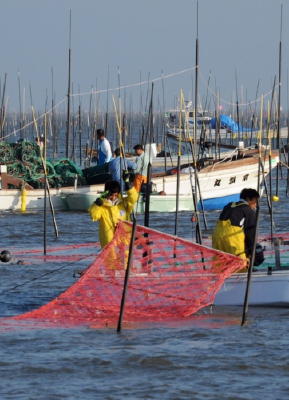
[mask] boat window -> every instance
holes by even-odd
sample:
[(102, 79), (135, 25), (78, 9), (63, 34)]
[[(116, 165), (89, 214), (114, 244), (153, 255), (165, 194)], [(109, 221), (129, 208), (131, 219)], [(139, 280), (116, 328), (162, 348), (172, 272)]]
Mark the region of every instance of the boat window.
[(236, 177), (234, 176), (235, 177), (230, 177), (229, 184), (232, 184), (236, 182)]
[(247, 174), (243, 176), (243, 181), (244, 181), (248, 180), (249, 174)]
[(221, 180), (222, 179), (216, 179), (214, 186), (220, 186)]

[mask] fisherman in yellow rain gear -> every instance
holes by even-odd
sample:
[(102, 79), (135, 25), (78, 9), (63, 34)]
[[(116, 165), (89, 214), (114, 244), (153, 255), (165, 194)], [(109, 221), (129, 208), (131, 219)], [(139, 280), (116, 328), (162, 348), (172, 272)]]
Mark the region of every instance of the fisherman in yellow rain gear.
[(104, 194), (95, 201), (90, 207), (88, 211), (93, 221), (99, 221), (99, 238), (102, 249), (106, 245), (113, 239), (117, 223), (122, 220), (130, 220), (130, 215), (138, 198), (138, 193), (134, 187), (132, 187), (128, 181), (128, 176), (125, 171), (123, 175), (125, 183), (125, 188), (127, 191), (127, 197), (122, 196), (119, 182), (115, 181), (106, 182)]
[(249, 260), (252, 254), (252, 252), (256, 227), (256, 209), (259, 197), (259, 193), (254, 189), (247, 188), (249, 189), (243, 189), (240, 194), (240, 201), (236, 202), (232, 202), (226, 205), (221, 213), (218, 221), (213, 233), (212, 240), (212, 247), (219, 250), (238, 256), (243, 259), (246, 267), (248, 266)]

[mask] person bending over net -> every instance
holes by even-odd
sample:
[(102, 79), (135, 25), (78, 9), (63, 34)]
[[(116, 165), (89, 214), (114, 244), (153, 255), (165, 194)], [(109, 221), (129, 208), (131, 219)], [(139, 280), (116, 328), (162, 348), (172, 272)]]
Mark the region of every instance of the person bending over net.
[(127, 196), (121, 196), (121, 188), (119, 182), (115, 181), (105, 182), (105, 191), (101, 197), (97, 198), (93, 204), (90, 207), (88, 211), (92, 220), (95, 221), (99, 221), (99, 239), (102, 248), (113, 239), (117, 223), (122, 220), (130, 221), (130, 215), (138, 198), (138, 193), (134, 187), (133, 188), (129, 182), (129, 176), (127, 172), (124, 172), (123, 176), (125, 183), (125, 189), (127, 192)]
[(223, 209), (212, 235), (212, 248), (219, 250), (238, 256), (244, 260), (244, 267), (248, 267), (253, 247), (256, 228), (256, 209), (260, 195), (255, 189), (246, 188), (242, 190), (240, 194), (240, 201), (228, 203)]

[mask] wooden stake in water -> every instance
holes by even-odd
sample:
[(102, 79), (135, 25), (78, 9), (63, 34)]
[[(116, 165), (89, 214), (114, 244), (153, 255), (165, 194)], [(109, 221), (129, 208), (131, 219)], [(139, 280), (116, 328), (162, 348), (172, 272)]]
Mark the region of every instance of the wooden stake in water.
[(183, 99), (183, 93), (181, 89), (180, 97), (180, 101), (179, 120), (179, 135), (178, 146), (177, 171), (176, 192), (176, 203), (175, 218), (175, 222), (174, 235), (177, 236), (178, 221), (179, 201), (180, 181), (181, 161), (181, 147), (182, 139), (183, 121), (183, 117), (182, 115), (184, 102)]
[[(45, 178), (44, 185), (44, 252), (43, 250), (45, 256), (46, 255), (47, 249), (47, 172), (45, 167), (44, 169), (44, 174)], [(45, 112), (44, 119), (44, 145), (43, 152), (44, 164), (46, 167), (46, 153), (47, 129), (47, 115)]]
[(153, 99), (154, 83), (152, 83), (150, 104), (149, 109), (148, 131), (150, 148), (149, 146), (149, 159), (147, 171), (147, 181), (145, 195), (145, 206), (144, 221), (144, 225), (148, 227), (149, 225), (150, 202), (150, 191), (151, 169), (151, 146), (153, 139)]
[(127, 289), (130, 270), (133, 259), (133, 249), (135, 236), (136, 226), (136, 220), (134, 217), (132, 228), (131, 236), (130, 241), (128, 258), (126, 271), (125, 272), (125, 276), (123, 289), (120, 307), (119, 320), (118, 318), (117, 333), (121, 332), (123, 315), (125, 304)]
[[(243, 306), (243, 311), (242, 315), (241, 326), (245, 325), (248, 309), (248, 303), (249, 295), (251, 280), (252, 271), (255, 259), (255, 253), (257, 241), (257, 235), (259, 219), (260, 211), (260, 203), (257, 199), (256, 220), (255, 231), (254, 236), (253, 247), (251, 250), (251, 254), (249, 266), (247, 276), (247, 281), (245, 294)], [(259, 155), (258, 159), (259, 161), (257, 183), (258, 191), (260, 186), (261, 163), (262, 162), (261, 157), (261, 148), (260, 146), (262, 138), (263, 108), (263, 95), (261, 98), (261, 106), (260, 121), (259, 144)]]
[(250, 262), (248, 270), (246, 288), (244, 301), (241, 325), (242, 326), (245, 324), (247, 316), (248, 309), (249, 291), (250, 293), (251, 278), (255, 257), (255, 253), (257, 241), (257, 236), (258, 224), (259, 220), (260, 208), (259, 201), (258, 201), (256, 213), (256, 225), (254, 239), (251, 258), (250, 257)]
[[(40, 156), (44, 173), (46, 187), (47, 189), (48, 196), (51, 212), (53, 220), (54, 228), (56, 237), (58, 237), (58, 230), (56, 222), (55, 214), (53, 204), (51, 198), (49, 184), (47, 177), (46, 163), (45, 163), (42, 152), (40, 150)], [(32, 107), (32, 113), (35, 130), (36, 132), (36, 136), (38, 140), (39, 143), (40, 141), (40, 139), (38, 131), (38, 127), (33, 106)]]

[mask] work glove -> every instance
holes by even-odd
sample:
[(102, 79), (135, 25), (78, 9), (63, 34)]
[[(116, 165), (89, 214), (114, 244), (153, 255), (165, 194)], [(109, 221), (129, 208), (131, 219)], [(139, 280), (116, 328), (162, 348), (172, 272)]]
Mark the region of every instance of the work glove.
[(124, 183), (124, 187), (125, 191), (126, 191), (132, 188), (133, 187), (133, 183), (132, 183), (128, 181), (129, 182), (126, 182)]
[(95, 200), (95, 204), (98, 206), (102, 206), (103, 204), (103, 199), (100, 197)]
[(130, 181), (130, 173), (126, 170), (124, 170), (122, 176), (124, 183), (124, 188), (126, 191), (132, 188), (132, 183)]
[(122, 176), (123, 180), (125, 183), (129, 182), (129, 179), (130, 175), (128, 171), (127, 170), (123, 170)]

